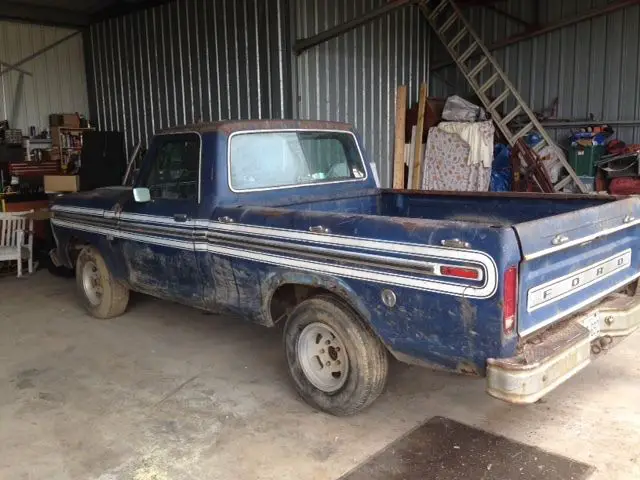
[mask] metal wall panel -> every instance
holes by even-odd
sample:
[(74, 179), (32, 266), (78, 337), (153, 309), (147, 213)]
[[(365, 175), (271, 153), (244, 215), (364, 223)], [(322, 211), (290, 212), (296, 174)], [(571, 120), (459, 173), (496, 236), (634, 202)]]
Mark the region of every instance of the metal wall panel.
[[(376, 162), (382, 185), (391, 186), (392, 162), (395, 116), (395, 97), (396, 87), (403, 84), (409, 85), (409, 103), (417, 101), (419, 84), (427, 79), (429, 27), (416, 7), (405, 7), (304, 52), (297, 58), (298, 115), (303, 118), (343, 121), (353, 123), (363, 136), (365, 146), (372, 159)], [(383, 4), (387, 0), (298, 0), (296, 12), (296, 38), (305, 38), (356, 17)]]
[(281, 118), (286, 115), (289, 93), (285, 58), (289, 44), (284, 32), (288, 8), (285, 0), (177, 0), (154, 8), (107, 20), (92, 26), (88, 35), (90, 46), (88, 53), (92, 75), (90, 79), (95, 115), (100, 129), (124, 131), (128, 150), (139, 141), (147, 142), (156, 130), (181, 124), (224, 119)]
[[(526, 101), (537, 111), (549, 108), (558, 99), (557, 118), (586, 120), (591, 114), (597, 120), (640, 120), (640, 38), (637, 33), (640, 22), (640, 6), (634, 6), (600, 17), (589, 20), (495, 51), (495, 56)], [(540, 0), (540, 10), (536, 12), (535, 2), (511, 0), (500, 5), (510, 12), (526, 20), (550, 23), (612, 2), (605, 0)], [(487, 44), (522, 31), (522, 26), (488, 9), (475, 8), (467, 10), (466, 14)], [(434, 95), (445, 96), (454, 93), (469, 93), (467, 83), (454, 66), (431, 72), (431, 90)], [(640, 126), (614, 127), (620, 139), (630, 142), (640, 142)], [(433, 64), (448, 57), (439, 41), (434, 40)], [(571, 130), (549, 129), (560, 140), (565, 139)]]
[[(0, 119), (8, 119), (12, 127), (21, 129), (24, 134), (28, 134), (30, 126), (34, 126), (40, 131), (49, 128), (48, 114), (76, 112), (88, 115), (88, 105), (82, 35), (78, 35), (69, 39), (19, 67), (32, 75), (23, 75), (15, 70), (0, 76)], [(0, 21), (0, 61), (14, 64), (74, 32), (68, 29), (11, 22)]]

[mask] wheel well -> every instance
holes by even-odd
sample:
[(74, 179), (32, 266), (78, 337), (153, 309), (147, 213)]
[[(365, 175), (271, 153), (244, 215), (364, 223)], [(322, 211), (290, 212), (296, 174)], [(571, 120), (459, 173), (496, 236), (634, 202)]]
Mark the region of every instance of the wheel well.
[(363, 315), (345, 296), (341, 295), (334, 290), (320, 286), (291, 283), (285, 283), (277, 288), (273, 294), (270, 301), (269, 312), (270, 318), (274, 325), (282, 320), (286, 319), (296, 306), (307, 299), (320, 295), (331, 296), (358, 315)]
[(320, 287), (314, 287), (306, 285), (296, 284), (285, 284), (278, 287), (271, 298), (270, 305), (270, 317), (274, 324), (287, 317), (290, 313), (298, 304), (307, 299), (322, 293), (331, 293), (330, 291)]
[(71, 237), (67, 243), (68, 255), (71, 262), (72, 268), (75, 268), (77, 258), (81, 250), (84, 246), (89, 245), (89, 242), (80, 239), (76, 237)]

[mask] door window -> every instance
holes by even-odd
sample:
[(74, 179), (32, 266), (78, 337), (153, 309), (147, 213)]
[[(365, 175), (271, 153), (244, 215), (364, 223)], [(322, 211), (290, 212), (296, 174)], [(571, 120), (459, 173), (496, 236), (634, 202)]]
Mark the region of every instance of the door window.
[(155, 159), (152, 163), (150, 171), (144, 186), (149, 188), (152, 199), (198, 200), (200, 145), (200, 138), (195, 134), (181, 134), (162, 138), (155, 152)]

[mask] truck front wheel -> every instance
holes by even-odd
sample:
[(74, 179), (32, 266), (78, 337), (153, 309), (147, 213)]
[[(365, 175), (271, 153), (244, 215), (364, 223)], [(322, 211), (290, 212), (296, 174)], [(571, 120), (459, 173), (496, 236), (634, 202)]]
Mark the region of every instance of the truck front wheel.
[(293, 311), (287, 321), (284, 333), (284, 343), (289, 369), (297, 390), (304, 400), (311, 405), (332, 415), (343, 416), (355, 414), (370, 405), (381, 393), (386, 381), (388, 366), (386, 350), (378, 339), (355, 313), (340, 301), (329, 296), (319, 296), (301, 302)]
[(109, 270), (103, 258), (97, 249), (91, 246), (83, 248), (78, 256), (76, 264), (76, 284), (82, 303), (90, 314), (97, 318), (104, 319), (112, 318), (121, 315), (126, 309), (129, 299), (129, 289), (116, 280)]

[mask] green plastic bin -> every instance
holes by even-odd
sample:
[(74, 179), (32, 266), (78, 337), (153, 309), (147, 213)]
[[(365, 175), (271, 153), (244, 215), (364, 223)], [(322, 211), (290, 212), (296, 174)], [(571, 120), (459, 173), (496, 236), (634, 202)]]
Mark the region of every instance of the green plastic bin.
[(569, 163), (578, 176), (586, 176), (593, 177), (596, 173), (596, 168), (595, 164), (606, 151), (606, 147), (602, 145), (594, 145), (584, 146), (577, 144), (575, 145), (571, 145), (569, 152)]

